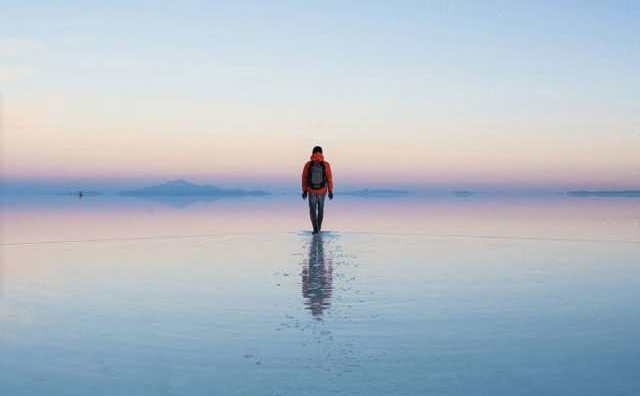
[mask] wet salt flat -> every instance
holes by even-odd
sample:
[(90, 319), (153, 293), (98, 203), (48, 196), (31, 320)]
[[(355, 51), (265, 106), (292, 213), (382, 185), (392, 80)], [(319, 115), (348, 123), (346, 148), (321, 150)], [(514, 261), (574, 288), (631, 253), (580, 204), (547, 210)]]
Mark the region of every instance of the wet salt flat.
[(326, 231), (316, 238), (307, 231), (306, 203), (291, 196), (207, 201), (154, 201), (108, 197), (19, 199), (14, 197), (3, 200), (0, 281), (0, 395), (470, 395), (634, 395), (640, 393), (640, 308), (640, 199), (453, 197), (413, 197), (390, 199), (338, 198), (327, 204)]

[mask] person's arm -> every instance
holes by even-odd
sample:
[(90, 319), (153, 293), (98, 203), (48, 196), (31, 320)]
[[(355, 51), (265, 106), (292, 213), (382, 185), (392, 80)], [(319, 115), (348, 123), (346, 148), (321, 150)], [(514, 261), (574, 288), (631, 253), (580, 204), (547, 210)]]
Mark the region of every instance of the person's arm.
[(303, 170), (302, 174), (301, 181), (302, 192), (305, 193), (308, 191), (308, 178), (309, 166), (309, 162), (307, 162), (304, 167)]
[(327, 181), (328, 191), (332, 196), (333, 192), (334, 187), (333, 183), (333, 179), (331, 167), (329, 163), (325, 161), (325, 168)]

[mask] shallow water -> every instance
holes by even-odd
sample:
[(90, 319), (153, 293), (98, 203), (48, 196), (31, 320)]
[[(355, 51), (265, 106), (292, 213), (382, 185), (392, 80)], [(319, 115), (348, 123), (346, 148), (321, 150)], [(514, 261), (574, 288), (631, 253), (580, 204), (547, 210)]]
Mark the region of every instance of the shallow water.
[(103, 197), (50, 197), (37, 199), (4, 198), (2, 213), (2, 246), (0, 268), (0, 395), (405, 395), (440, 394), (459, 395), (632, 395), (640, 393), (640, 309), (636, 307), (640, 291), (640, 200), (589, 198), (412, 197), (391, 199), (341, 198), (328, 203), (324, 234), (314, 238), (308, 231), (305, 202), (296, 198), (278, 197), (207, 201), (159, 201)]

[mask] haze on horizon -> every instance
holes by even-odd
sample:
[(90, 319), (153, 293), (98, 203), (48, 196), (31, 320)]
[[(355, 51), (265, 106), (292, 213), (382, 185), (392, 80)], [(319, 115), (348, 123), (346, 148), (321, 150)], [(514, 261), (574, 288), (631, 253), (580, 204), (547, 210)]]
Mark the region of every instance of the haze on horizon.
[(313, 145), (321, 143), (336, 173), (337, 189), (346, 186), (482, 189), (639, 189), (640, 185), (640, 4), (632, 1), (570, 4), (544, 1), (533, 4), (457, 2), (383, 2), (305, 4), (288, 2), (108, 2), (86, 2), (80, 7), (68, 0), (49, 5), (7, 1), (0, 16), (0, 92), (2, 104), (2, 183), (24, 184), (79, 183), (112, 188), (138, 186), (180, 178), (208, 184), (296, 190), (300, 171)]

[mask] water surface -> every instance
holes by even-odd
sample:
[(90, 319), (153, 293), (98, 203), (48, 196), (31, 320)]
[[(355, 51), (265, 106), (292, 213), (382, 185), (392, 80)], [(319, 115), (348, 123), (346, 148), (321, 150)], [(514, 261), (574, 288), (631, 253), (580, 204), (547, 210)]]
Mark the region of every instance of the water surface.
[(324, 234), (314, 237), (308, 231), (305, 202), (296, 198), (276, 197), (205, 201), (155, 201), (104, 197), (81, 199), (70, 197), (3, 200), (0, 275), (0, 394), (15, 395), (416, 395), (420, 394), (477, 395), (632, 395), (640, 393), (640, 346), (640, 310), (636, 308), (640, 287), (640, 201), (636, 199), (455, 197), (413, 197), (390, 199), (338, 198), (328, 204)]

